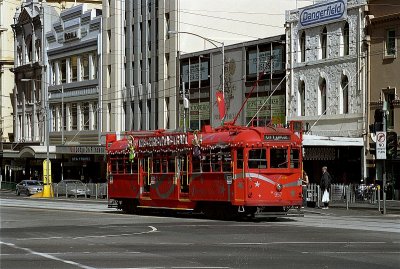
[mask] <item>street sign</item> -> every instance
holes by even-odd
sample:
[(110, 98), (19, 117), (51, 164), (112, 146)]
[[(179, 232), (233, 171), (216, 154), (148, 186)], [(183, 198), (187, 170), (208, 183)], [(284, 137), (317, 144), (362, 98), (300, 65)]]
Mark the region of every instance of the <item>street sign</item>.
[(376, 159), (386, 160), (386, 145), (387, 137), (386, 132), (376, 132)]

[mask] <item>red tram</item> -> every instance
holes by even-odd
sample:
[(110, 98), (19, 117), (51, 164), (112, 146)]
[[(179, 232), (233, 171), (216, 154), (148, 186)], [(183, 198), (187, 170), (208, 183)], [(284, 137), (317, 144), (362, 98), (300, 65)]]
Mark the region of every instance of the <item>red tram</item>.
[(301, 122), (290, 122), (289, 127), (243, 127), (226, 124), (214, 129), (207, 125), (201, 132), (171, 132), (163, 130), (126, 133), (120, 140), (115, 134), (107, 134), (108, 194), (110, 199), (118, 208), (128, 212), (134, 212), (143, 208), (151, 208), (189, 210), (204, 212), (210, 218), (227, 218), (239, 215), (252, 215), (261, 212), (283, 212), (292, 207), (299, 208), (302, 203), (301, 168), (302, 160), (302, 143)]

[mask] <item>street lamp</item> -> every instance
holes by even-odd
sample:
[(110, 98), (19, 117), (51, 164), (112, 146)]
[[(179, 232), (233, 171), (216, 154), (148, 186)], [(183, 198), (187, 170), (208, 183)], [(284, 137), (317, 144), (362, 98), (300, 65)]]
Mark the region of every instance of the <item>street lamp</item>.
[[(49, 149), (50, 143), (49, 139), (50, 123), (50, 119), (49, 115), (50, 113), (48, 95), (45, 99), (45, 115), (46, 119), (45, 124), (45, 132), (46, 138), (45, 136), (46, 148), (46, 178), (42, 197), (53, 197), (52, 192), (50, 186), (50, 180), (51, 178), (50, 169), (49, 162), (50, 164), (49, 155)], [(64, 118), (64, 95), (63, 86), (61, 86), (62, 100), (62, 117), (61, 121), (62, 129), (62, 144), (64, 144), (64, 122), (63, 124)], [(41, 80), (24, 78), (20, 80), (22, 81), (20, 82), (27, 82), (31, 81), (33, 83)], [(63, 170), (62, 172), (62, 177), (63, 175)]]
[[(225, 74), (224, 67), (225, 63), (224, 60), (225, 56), (224, 58), (225, 51), (224, 53), (224, 42), (217, 41), (212, 39), (208, 38), (202, 36), (191, 32), (181, 31), (174, 31), (170, 30), (172, 31), (168, 31), (168, 34), (187, 34), (199, 37), (200, 38), (207, 41), (217, 48), (221, 50), (222, 56), (222, 96), (225, 103), (225, 98), (224, 94), (225, 90), (225, 77), (224, 72)], [(216, 43), (220, 44), (221, 45), (221, 49), (219, 46), (218, 47)], [(224, 117), (225, 119), (225, 114)]]

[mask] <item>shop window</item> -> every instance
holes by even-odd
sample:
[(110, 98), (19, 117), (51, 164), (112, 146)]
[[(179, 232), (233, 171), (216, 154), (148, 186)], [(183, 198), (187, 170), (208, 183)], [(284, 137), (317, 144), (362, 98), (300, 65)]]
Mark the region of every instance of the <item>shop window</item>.
[(288, 166), (287, 149), (285, 148), (283, 149), (270, 149), (270, 167), (273, 168), (287, 168)]

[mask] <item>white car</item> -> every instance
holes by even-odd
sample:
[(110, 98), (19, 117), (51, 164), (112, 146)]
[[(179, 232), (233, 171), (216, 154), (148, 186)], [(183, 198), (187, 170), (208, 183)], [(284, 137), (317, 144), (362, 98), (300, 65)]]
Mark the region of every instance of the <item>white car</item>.
[(90, 198), (90, 190), (83, 182), (79, 180), (70, 179), (66, 179), (61, 181), (57, 184), (56, 191), (57, 195), (60, 196), (64, 196), (85, 197)]
[(29, 196), (43, 191), (43, 186), (41, 182), (36, 180), (22, 180), (21, 182), (16, 185), (16, 195), (24, 194)]

